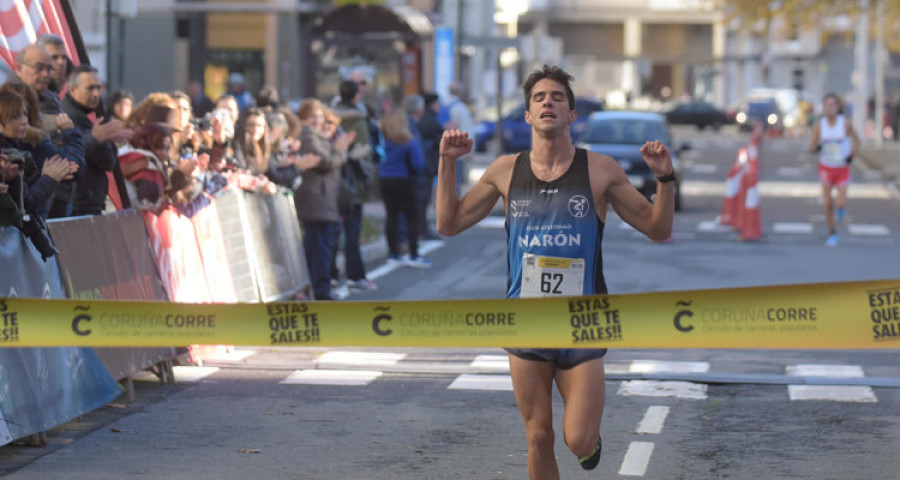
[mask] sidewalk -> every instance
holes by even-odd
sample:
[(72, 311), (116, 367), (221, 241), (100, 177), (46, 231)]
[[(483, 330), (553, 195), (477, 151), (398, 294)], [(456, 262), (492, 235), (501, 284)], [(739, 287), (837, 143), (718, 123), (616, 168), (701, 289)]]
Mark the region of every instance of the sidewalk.
[(863, 142), (857, 157), (871, 169), (880, 172), (883, 180), (892, 187), (896, 194), (900, 190), (900, 143), (885, 142), (880, 149), (868, 142)]
[[(382, 262), (388, 255), (387, 243), (383, 233), (385, 210), (381, 199), (365, 203), (363, 210), (363, 217), (371, 221), (381, 234), (368, 239), (363, 239), (361, 250), (364, 264), (368, 266)], [(462, 187), (464, 191), (471, 187), (480, 177), (484, 170), (496, 157), (491, 154), (477, 151), (469, 162), (468, 177)], [(339, 270), (344, 271), (344, 265), (343, 252), (339, 252), (337, 260)], [(428, 214), (429, 221), (433, 226), (434, 218), (434, 206), (432, 201)]]

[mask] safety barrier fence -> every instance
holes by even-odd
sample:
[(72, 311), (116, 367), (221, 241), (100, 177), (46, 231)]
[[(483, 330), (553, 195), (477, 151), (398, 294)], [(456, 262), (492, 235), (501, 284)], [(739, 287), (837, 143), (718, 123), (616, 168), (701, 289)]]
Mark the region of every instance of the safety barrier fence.
[[(203, 340), (184, 343), (173, 337), (152, 346), (137, 348), (125, 338), (106, 347), (69, 344), (45, 349), (46, 343), (24, 342), (23, 333), (42, 321), (26, 317), (14, 308), (15, 302), (29, 298), (43, 305), (53, 304), (53, 299), (71, 299), (78, 302), (114, 300), (147, 302), (151, 304), (265, 302), (291, 299), (304, 291), (309, 285), (301, 234), (290, 195), (261, 195), (240, 191), (228, 191), (189, 219), (170, 208), (158, 216), (129, 209), (101, 216), (50, 220), (49, 230), (59, 253), (45, 261), (27, 238), (15, 227), (0, 227), (0, 348), (0, 370), (0, 391), (8, 392), (0, 398), (0, 445), (41, 432), (99, 407), (122, 394), (118, 382), (144, 369), (158, 368), (161, 375), (165, 366), (188, 345), (208, 342)], [(51, 339), (56, 333), (43, 332)]]

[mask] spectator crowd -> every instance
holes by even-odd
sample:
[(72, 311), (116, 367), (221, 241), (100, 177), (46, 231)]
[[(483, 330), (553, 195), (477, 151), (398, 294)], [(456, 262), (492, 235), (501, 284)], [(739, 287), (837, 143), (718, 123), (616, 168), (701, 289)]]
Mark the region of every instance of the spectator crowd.
[[(391, 263), (425, 269), (432, 264), (419, 253), (419, 240), (439, 238), (428, 222), (428, 211), (439, 158), (438, 150), (443, 129), (472, 123), (455, 95), (443, 106), (436, 94), (409, 95), (399, 106), (369, 103), (367, 92), (371, 79), (357, 72), (340, 82), (338, 94), (328, 102), (308, 97), (293, 111), (273, 87), (263, 86), (255, 97), (247, 88), (242, 74), (230, 73), (228, 91), (215, 101), (206, 96), (201, 82), (192, 82), (187, 92), (154, 92), (139, 100), (126, 90), (106, 92), (97, 70), (88, 65), (77, 66), (68, 58), (63, 38), (49, 33), (19, 52), (14, 69), (0, 89), (0, 225), (20, 227), (46, 258), (55, 252), (46, 229), (46, 219), (101, 214), (108, 211), (135, 208), (157, 215), (170, 208), (189, 218), (211, 204), (211, 199), (232, 188), (268, 195), (287, 190), (293, 194), (315, 301), (343, 298), (336, 292), (373, 290), (377, 286), (367, 278), (361, 248), (365, 204), (382, 199), (385, 211), (385, 231)], [(344, 252), (344, 273), (338, 272), (336, 260), (339, 248)]]

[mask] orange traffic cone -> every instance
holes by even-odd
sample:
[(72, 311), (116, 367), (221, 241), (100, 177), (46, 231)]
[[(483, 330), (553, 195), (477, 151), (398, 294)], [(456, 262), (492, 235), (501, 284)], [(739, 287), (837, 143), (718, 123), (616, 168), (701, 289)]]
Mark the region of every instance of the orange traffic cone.
[(760, 197), (757, 182), (758, 178), (756, 165), (752, 165), (744, 175), (745, 193), (745, 199), (740, 230), (741, 241), (754, 241), (759, 239), (762, 235), (762, 229), (760, 211)]
[(721, 213), (719, 219), (719, 224), (724, 225), (732, 225), (738, 208), (737, 197), (741, 187), (744, 170), (747, 157), (747, 148), (740, 148), (737, 154), (734, 165), (729, 171), (726, 179), (725, 188), (725, 193)]
[(751, 144), (757, 146), (761, 143), (763, 137), (765, 132), (762, 121), (758, 121), (754, 123), (751, 135)]

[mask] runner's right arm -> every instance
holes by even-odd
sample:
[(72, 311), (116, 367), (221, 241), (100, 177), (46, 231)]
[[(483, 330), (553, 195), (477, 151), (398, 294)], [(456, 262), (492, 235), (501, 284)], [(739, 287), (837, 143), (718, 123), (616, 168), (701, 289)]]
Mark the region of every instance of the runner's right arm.
[(496, 174), (497, 162), (492, 163), (476, 185), (459, 200), (456, 190), (456, 164), (459, 158), (471, 152), (474, 143), (465, 132), (455, 129), (445, 131), (440, 143), (440, 158), (436, 199), (437, 231), (444, 235), (456, 235), (473, 225), (487, 216), (502, 194), (492, 179)]
[(819, 150), (820, 132), (820, 128), (821, 122), (817, 122), (813, 129), (812, 136), (809, 148), (809, 152), (814, 153)]

